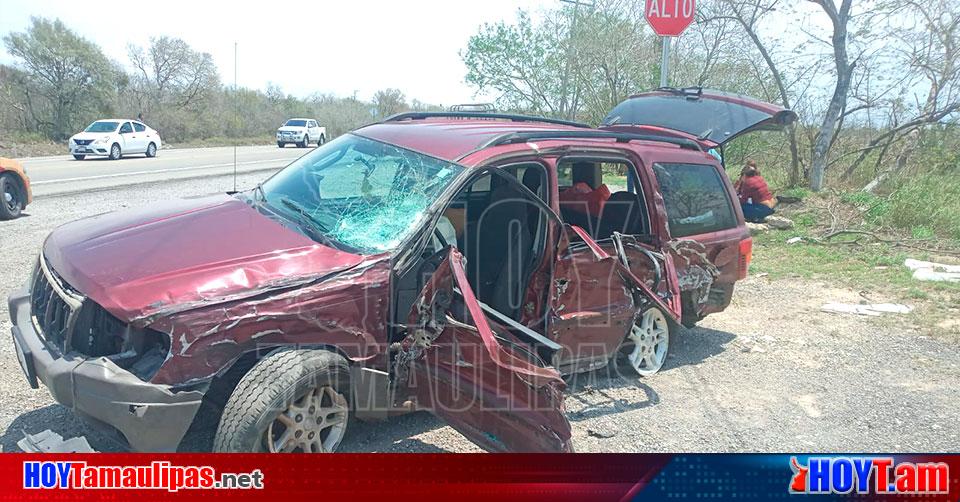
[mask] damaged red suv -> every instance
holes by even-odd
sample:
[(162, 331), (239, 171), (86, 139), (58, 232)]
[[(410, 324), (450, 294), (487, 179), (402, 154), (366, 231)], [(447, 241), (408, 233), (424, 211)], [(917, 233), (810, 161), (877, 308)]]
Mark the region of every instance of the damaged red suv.
[[(490, 451), (571, 451), (571, 428), (564, 413), (561, 376), (590, 370), (621, 356), (641, 375), (651, 375), (663, 366), (672, 330), (727, 307), (735, 282), (746, 274), (752, 246), (734, 192), (713, 151), (741, 132), (781, 126), (796, 118), (792, 112), (745, 98), (708, 91), (667, 89), (632, 97), (613, 110), (602, 128), (532, 117), (462, 112), (402, 114), (347, 134), (302, 157), (249, 192), (201, 197), (92, 217), (62, 226), (49, 235), (28, 285), (8, 298), (17, 353), (30, 385), (44, 384), (59, 402), (141, 451), (174, 451), (198, 415), (221, 414), (213, 445), (216, 451), (336, 451), (351, 415), (370, 420), (413, 407), (430, 410), (477, 444)], [(625, 173), (627, 186), (603, 186), (602, 172)], [(591, 192), (612, 191), (609, 197), (591, 198)]]

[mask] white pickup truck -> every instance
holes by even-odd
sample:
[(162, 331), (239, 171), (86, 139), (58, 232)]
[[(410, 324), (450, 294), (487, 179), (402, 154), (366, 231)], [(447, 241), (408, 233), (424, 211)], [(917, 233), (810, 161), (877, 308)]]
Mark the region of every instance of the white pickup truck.
[(320, 126), (316, 120), (304, 118), (293, 118), (288, 120), (277, 130), (276, 137), (277, 144), (279, 148), (285, 147), (288, 143), (295, 144), (299, 147), (306, 148), (310, 142), (314, 142), (319, 146), (325, 143), (326, 139), (326, 131), (325, 127)]

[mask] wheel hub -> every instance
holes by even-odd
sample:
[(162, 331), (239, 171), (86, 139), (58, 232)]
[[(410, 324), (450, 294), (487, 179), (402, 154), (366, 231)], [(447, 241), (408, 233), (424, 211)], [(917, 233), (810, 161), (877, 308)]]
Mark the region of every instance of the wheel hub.
[(646, 376), (651, 375), (659, 371), (665, 360), (669, 342), (669, 329), (666, 319), (661, 311), (651, 307), (643, 313), (635, 322), (627, 338), (634, 346), (628, 358), (632, 366), (639, 375)]
[(348, 409), (346, 399), (331, 386), (310, 389), (304, 396), (294, 402), (269, 425), (263, 437), (269, 452), (293, 452), (316, 453), (335, 451), (343, 437), (346, 429)]

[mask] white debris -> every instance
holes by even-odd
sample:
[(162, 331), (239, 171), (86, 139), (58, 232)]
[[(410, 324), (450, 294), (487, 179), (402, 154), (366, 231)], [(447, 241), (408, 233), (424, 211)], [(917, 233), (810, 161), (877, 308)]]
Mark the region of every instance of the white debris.
[(793, 221), (787, 218), (781, 216), (777, 216), (773, 215), (765, 218), (764, 223), (770, 227), (774, 229), (783, 230), (791, 229), (794, 225)]
[(48, 429), (37, 434), (33, 435), (23, 432), (24, 438), (18, 441), (17, 445), (25, 452), (30, 453), (97, 453), (89, 444), (86, 438), (82, 436), (72, 438), (64, 440), (62, 436)]
[(793, 244), (801, 242), (803, 239), (803, 238), (799, 236), (788, 239), (786, 242), (788, 244)]
[(927, 281), (950, 282), (960, 282), (960, 265), (949, 265), (932, 262), (910, 259), (905, 260), (904, 265), (913, 271), (913, 278), (919, 280)]
[(871, 316), (879, 316), (885, 313), (902, 314), (909, 314), (914, 308), (907, 305), (889, 303), (867, 304), (832, 303), (825, 303), (821, 308), (822, 311), (832, 313), (847, 313)]
[(746, 226), (748, 227), (751, 236), (759, 235), (760, 234), (766, 232), (770, 230), (770, 226), (762, 223), (758, 223), (746, 222)]

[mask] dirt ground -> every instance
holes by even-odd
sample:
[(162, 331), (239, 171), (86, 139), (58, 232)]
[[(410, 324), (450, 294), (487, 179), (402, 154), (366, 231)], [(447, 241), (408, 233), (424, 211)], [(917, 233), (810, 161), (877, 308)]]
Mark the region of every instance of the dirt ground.
[[(820, 312), (820, 306), (827, 301), (859, 302), (858, 293), (819, 282), (752, 277), (738, 284), (730, 309), (705, 319), (698, 328), (673, 333), (665, 369), (651, 378), (638, 378), (625, 369), (597, 371), (570, 380), (566, 404), (574, 432), (574, 445), (579, 452), (652, 452), (909, 451), (936, 452), (960, 451), (960, 378), (960, 355), (953, 337), (923, 335), (908, 314), (877, 319)], [(173, 197), (203, 194), (225, 190), (233, 183), (229, 176), (145, 185), (41, 199), (28, 208), (28, 216), (12, 222), (0, 222), (0, 290), (4, 295), (24, 282), (45, 236), (57, 225), (81, 217)], [(116, 446), (97, 433), (87, 430), (71, 411), (53, 402), (44, 388), (31, 391), (22, 375), (8, 337), (0, 345), (0, 447), (13, 452), (23, 434), (51, 429), (67, 438), (86, 433), (97, 450), (114, 450)], [(352, 422), (342, 448), (349, 451), (471, 452), (478, 449), (430, 414), (419, 412), (375, 424)], [(201, 450), (208, 446), (211, 429), (200, 427), (191, 433), (186, 449)], [(5, 302), (0, 302), (0, 333), (11, 332)], [(242, 176), (239, 185), (249, 187), (265, 175)]]

